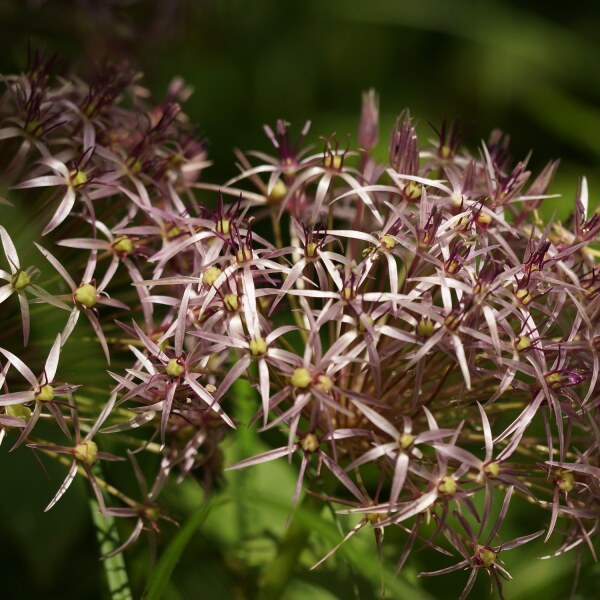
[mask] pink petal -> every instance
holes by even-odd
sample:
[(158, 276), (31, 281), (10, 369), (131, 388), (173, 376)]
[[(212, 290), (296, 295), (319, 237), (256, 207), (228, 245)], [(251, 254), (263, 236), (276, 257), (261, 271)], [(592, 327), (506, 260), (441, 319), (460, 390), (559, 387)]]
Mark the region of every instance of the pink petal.
[(50, 510), (58, 501), (62, 496), (67, 491), (71, 484), (77, 473), (77, 469), (78, 465), (74, 460), (71, 466), (65, 479), (54, 497), (48, 505), (45, 510), (46, 511)]
[(20, 268), (20, 264), (16, 249), (10, 237), (4, 227), (0, 226), (0, 237), (4, 250), (4, 252), (9, 263), (9, 267), (13, 276)]
[(54, 379), (58, 365), (59, 358), (60, 354), (61, 344), (61, 334), (59, 333), (56, 338), (54, 343), (47, 358), (44, 371), (47, 378), (48, 382), (52, 382)]
[(4, 349), (0, 348), (0, 352), (6, 356), (14, 367), (24, 376), (30, 384), (33, 389), (37, 389), (39, 383), (37, 379), (27, 365), (24, 363), (16, 356), (12, 353)]

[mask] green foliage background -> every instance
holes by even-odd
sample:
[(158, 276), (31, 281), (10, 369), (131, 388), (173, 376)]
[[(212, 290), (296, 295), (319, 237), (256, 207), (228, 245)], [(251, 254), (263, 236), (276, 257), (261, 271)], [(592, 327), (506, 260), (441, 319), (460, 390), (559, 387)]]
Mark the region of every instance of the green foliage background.
[[(600, 187), (600, 46), (595, 3), (500, 0), (305, 0), (298, 2), (235, 0), (96, 2), (58, 0), (0, 0), (0, 73), (12, 73), (25, 67), (27, 42), (50, 51), (58, 50), (68, 61), (69, 68), (85, 78), (103, 58), (125, 58), (145, 73), (145, 83), (159, 98), (174, 75), (180, 75), (196, 89), (185, 110), (209, 140), (209, 155), (214, 164), (204, 178), (219, 182), (234, 174), (232, 147), (268, 149), (261, 126), (282, 117), (300, 127), (306, 119), (313, 119), (312, 138), (334, 132), (355, 136), (362, 91), (374, 86), (381, 96), (381, 152), (385, 152), (387, 133), (397, 113), (409, 106), (426, 136), (429, 121), (438, 124), (443, 116), (458, 117), (473, 130), (467, 142), (473, 150), (494, 126), (511, 133), (513, 154), (519, 159), (533, 149), (531, 166), (538, 170), (552, 158), (563, 159), (553, 190), (564, 195), (555, 205), (561, 219), (569, 214), (580, 174), (589, 177), (592, 204), (597, 204)], [(48, 514), (41, 512), (64, 474), (64, 467), (45, 461), (48, 477), (28, 450), (21, 448), (11, 456), (4, 446), (0, 453), (0, 578), (3, 599), (83, 600), (109, 597), (83, 482), (77, 480), (63, 500)], [(283, 533), (295, 479), (294, 470), (280, 462), (228, 474), (218, 501), (184, 550), (164, 597), (168, 599), (254, 598), (258, 582), (275, 557), (278, 539)], [(444, 560), (429, 562), (427, 553), (417, 553), (398, 579), (392, 575), (399, 544), (386, 545), (385, 568), (379, 569), (371, 533), (365, 530), (325, 565), (312, 573), (307, 568), (340, 539), (349, 522), (336, 523), (331, 513), (306, 510), (297, 515), (299, 526), (311, 534), (287, 587), (285, 599), (380, 598), (383, 580), (388, 598), (448, 598), (448, 590), (460, 590), (466, 574), (424, 581), (416, 579), (417, 572), (446, 566)], [(573, 576), (574, 555), (548, 561), (532, 560), (548, 551), (540, 541), (508, 554), (507, 565), (516, 581), (506, 586), (508, 598), (557, 600), (569, 596)], [(191, 482), (165, 491), (165, 498), (183, 523), (203, 500), (200, 487)], [(151, 572), (148, 553), (142, 542), (124, 555), (134, 596), (139, 598)], [(226, 464), (266, 449), (265, 440), (243, 427), (224, 446)], [(600, 585), (600, 568), (587, 560), (575, 598), (595, 598)], [(543, 526), (532, 522), (527, 506), (522, 503), (510, 538)], [(237, 399), (237, 417), (243, 419), (252, 413), (253, 400), (241, 392)], [(488, 584), (481, 575), (472, 597), (487, 595)], [(177, 531), (165, 525), (161, 541), (163, 550)], [(104, 6), (93, 14), (82, 9), (84, 4)], [(279, 443), (277, 433), (266, 442)]]

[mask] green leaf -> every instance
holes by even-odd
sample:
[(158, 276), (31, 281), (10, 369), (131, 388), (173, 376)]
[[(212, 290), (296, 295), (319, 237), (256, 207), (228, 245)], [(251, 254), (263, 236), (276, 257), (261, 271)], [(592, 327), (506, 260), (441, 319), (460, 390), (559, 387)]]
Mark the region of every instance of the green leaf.
[(197, 511), (179, 531), (162, 555), (152, 572), (143, 595), (144, 600), (160, 600), (163, 596), (166, 590), (174, 570), (183, 552), (196, 531), (208, 516), (212, 508), (212, 503), (209, 501), (202, 505)]
[[(102, 560), (111, 600), (132, 600), (133, 598), (129, 585), (128, 575), (122, 552)], [(94, 499), (89, 499), (90, 507), (98, 541), (100, 546), (100, 552), (101, 556), (108, 554), (120, 546), (120, 541), (114, 517), (108, 515), (104, 515), (100, 512), (98, 502)]]

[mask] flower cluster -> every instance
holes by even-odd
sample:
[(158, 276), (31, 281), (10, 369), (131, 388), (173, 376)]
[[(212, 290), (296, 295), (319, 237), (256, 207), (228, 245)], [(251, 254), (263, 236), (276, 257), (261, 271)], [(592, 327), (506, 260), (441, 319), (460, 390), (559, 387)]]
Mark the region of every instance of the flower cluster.
[[(589, 210), (587, 182), (581, 179), (570, 221), (541, 220), (539, 208), (554, 198), (547, 193), (559, 162), (552, 162), (536, 177), (509, 157), (508, 138), (496, 130), (475, 155), (465, 149), (458, 124), (443, 122), (433, 143), (422, 144), (407, 110), (398, 117), (390, 136), (388, 161), (377, 155), (378, 102), (374, 93), (365, 94), (356, 150), (333, 136), (322, 138), (322, 151), (302, 146), (311, 124), (307, 123), (295, 140), (286, 121), (264, 128), (273, 152), (235, 152), (240, 174), (221, 185), (199, 181), (207, 157), (175, 101), (188, 93), (181, 81), (174, 82), (164, 103), (149, 106), (135, 75), (120, 66), (109, 69), (91, 86), (72, 79), (50, 85), (49, 64), (36, 55), (24, 75), (6, 78), (1, 104), (2, 179), (14, 189), (9, 201), (42, 220), (40, 254), (58, 274), (62, 294), (36, 282), (39, 266), (22, 269), (7, 221), (0, 231), (8, 271), (1, 271), (0, 301), (17, 296), (27, 343), (31, 305), (47, 304), (67, 317), (42, 370), (26, 364), (27, 349), (3, 347), (0, 427), (34, 448), (72, 454), (73, 466), (54, 503), (81, 467), (93, 486), (102, 509), (113, 515), (138, 517), (130, 542), (144, 529), (155, 533), (161, 513), (155, 498), (173, 471), (186, 478), (204, 464), (207, 481), (219, 470), (218, 442), (237, 425), (227, 406), (237, 380), (247, 380), (256, 388), (256, 415), (262, 430), (279, 428), (288, 438), (282, 446), (232, 466), (236, 469), (297, 454), (301, 459), (294, 504), (307, 478), (328, 480), (328, 500), (363, 518), (347, 537), (367, 525), (374, 529), (378, 544), (386, 527), (398, 528), (407, 535), (398, 570), (418, 544), (445, 555), (455, 548), (460, 562), (431, 575), (471, 568), (464, 597), (482, 569), (498, 587), (509, 575), (502, 562), (503, 552), (541, 536), (558, 541), (550, 555), (587, 545), (594, 554), (594, 537), (600, 525), (599, 432), (600, 267), (597, 262), (600, 215)], [(126, 508), (105, 506), (102, 482), (91, 468), (98, 460), (119, 458), (98, 450), (97, 439), (134, 429), (144, 433), (146, 451), (156, 446), (163, 455), (155, 485), (148, 495), (137, 461), (129, 454), (146, 498), (140, 503), (125, 497)], [(86, 387), (57, 380), (60, 349), (75, 338), (80, 313), (84, 314), (109, 360), (130, 350), (129, 367), (109, 371), (114, 382), (99, 405), (80, 402)], [(540, 507), (540, 526), (506, 542), (500, 530), (514, 495)], [(35, 441), (38, 418), (52, 418), (70, 441), (66, 447)], [(81, 438), (78, 412), (95, 408), (94, 425)], [(499, 517), (492, 523), (494, 503), (501, 505)]]

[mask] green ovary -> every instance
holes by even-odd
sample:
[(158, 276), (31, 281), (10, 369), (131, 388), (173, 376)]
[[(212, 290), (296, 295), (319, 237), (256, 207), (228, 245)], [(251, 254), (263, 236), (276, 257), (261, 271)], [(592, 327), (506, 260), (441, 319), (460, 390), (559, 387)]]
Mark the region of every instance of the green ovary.
[(296, 368), (293, 373), (290, 380), (292, 386), (303, 389), (308, 388), (312, 382), (312, 378), (306, 368)]
[(79, 286), (75, 292), (74, 297), (75, 301), (87, 308), (92, 308), (96, 305), (97, 301), (97, 290), (92, 284), (86, 283)]
[(74, 455), (75, 459), (89, 467), (93, 466), (98, 461), (98, 447), (92, 440), (88, 440), (76, 444), (74, 448)]
[(38, 401), (44, 402), (48, 402), (54, 400), (54, 389), (51, 385), (47, 384), (39, 389), (35, 396)]
[(175, 359), (170, 359), (167, 365), (166, 370), (167, 375), (171, 377), (179, 377), (185, 370), (183, 366)]
[(19, 291), (23, 289), (29, 285), (31, 281), (30, 276), (24, 271), (19, 271), (12, 281), (11, 285), (15, 291)]

